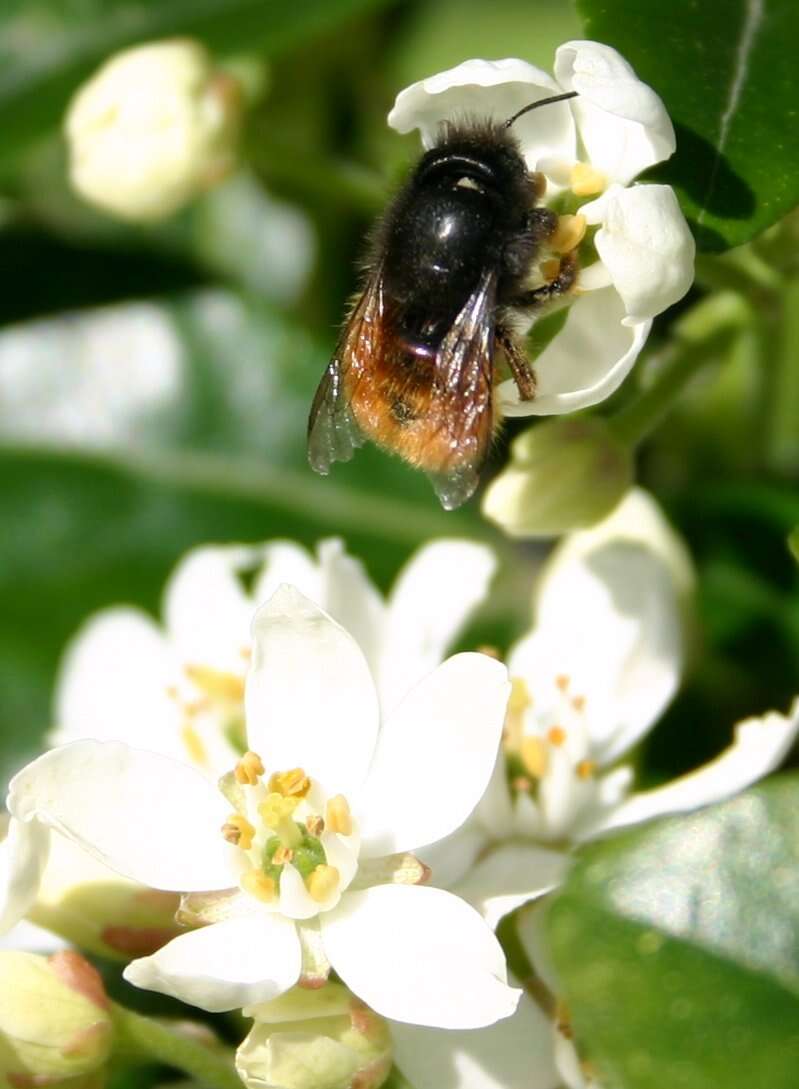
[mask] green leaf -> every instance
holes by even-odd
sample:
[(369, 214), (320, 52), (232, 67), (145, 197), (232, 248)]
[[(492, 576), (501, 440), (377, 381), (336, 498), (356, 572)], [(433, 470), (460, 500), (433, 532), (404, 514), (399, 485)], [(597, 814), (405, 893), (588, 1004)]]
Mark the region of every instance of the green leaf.
[(5, 4), (0, 17), (0, 128), (3, 134), (0, 156), (9, 157), (59, 124), (69, 97), (95, 66), (114, 52), (136, 43), (175, 36), (193, 36), (218, 51), (259, 50), (270, 56), (323, 31), (341, 21), (379, 5), (385, 0), (299, 0), (295, 3), (280, 3), (270, 0), (56, 0), (32, 0), (23, 4)]
[(797, 526), (790, 534), (788, 538), (788, 546), (791, 553), (796, 561), (799, 562), (799, 526)]
[(661, 822), (586, 848), (548, 913), (547, 927), (566, 1002), (571, 1011), (576, 1035), (590, 1060), (599, 1067), (603, 1084), (621, 1089), (755, 1089), (795, 1089), (799, 1057), (799, 777), (786, 776), (689, 817)]
[(799, 7), (794, 0), (721, 0), (713, 4), (689, 0), (673, 0), (668, 4), (642, 6), (637, 0), (577, 0), (587, 36), (614, 46), (630, 61), (641, 78), (652, 85), (663, 98), (677, 130), (677, 152), (670, 162), (654, 170), (651, 176), (675, 186), (701, 250), (722, 250), (748, 241), (799, 203), (799, 176), (795, 161), (796, 102), (799, 97), (799, 81), (794, 44), (799, 38)]

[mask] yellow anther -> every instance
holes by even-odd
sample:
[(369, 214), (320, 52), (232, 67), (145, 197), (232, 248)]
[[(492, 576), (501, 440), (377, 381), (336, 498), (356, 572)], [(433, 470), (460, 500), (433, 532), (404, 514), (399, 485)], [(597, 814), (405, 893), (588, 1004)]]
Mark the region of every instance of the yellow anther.
[(177, 700), (178, 696), (178, 689), (174, 684), (166, 685), (166, 694), (168, 698), (173, 700)]
[(540, 274), (545, 282), (550, 282), (555, 280), (560, 273), (561, 263), (558, 258), (550, 258), (540, 263)]
[(282, 845), (276, 849), (272, 858), (272, 862), (276, 865), (282, 865), (293, 861), (294, 855), (294, 850)]
[(238, 814), (233, 814), (222, 827), (222, 834), (226, 841), (245, 850), (249, 850), (252, 844), (255, 833), (255, 829), (246, 818)]
[(334, 893), (338, 886), (340, 878), (338, 868), (320, 863), (306, 879), (306, 886), (312, 899), (319, 903), (324, 902)]
[(532, 785), (530, 779), (524, 776), (518, 776), (513, 779), (511, 784), (514, 791), (518, 793), (526, 793), (530, 792)]
[(298, 798), (288, 798), (273, 792), (268, 795), (258, 808), (259, 813), (265, 824), (274, 830), (285, 820), (291, 818), (299, 802)]
[(501, 660), (501, 654), (499, 650), (496, 646), (484, 644), (477, 647), (475, 651), (496, 660)]
[(197, 765), (205, 766), (208, 762), (207, 750), (199, 734), (195, 728), (191, 723), (187, 722), (181, 726), (180, 736), (190, 760)]
[(549, 240), (549, 244), (552, 250), (559, 254), (565, 254), (574, 250), (584, 238), (586, 230), (586, 218), (582, 215), (566, 215), (559, 216), (557, 227)]
[(513, 677), (511, 680), (511, 691), (508, 703), (508, 712), (512, 714), (522, 713), (532, 705), (532, 700), (527, 683), (522, 677)]
[(288, 771), (276, 773), (270, 777), (268, 785), (270, 791), (285, 796), (295, 796), (299, 798), (305, 797), (309, 791), (311, 785), (310, 780), (302, 768), (295, 768)]
[(250, 662), (252, 655), (252, 648), (249, 646), (244, 646), (240, 648), (239, 653), (241, 658), (245, 661)]
[(251, 869), (241, 877), (241, 887), (249, 894), (266, 903), (274, 902), (277, 897), (277, 885), (273, 879), (259, 870)]
[(326, 815), (325, 824), (329, 831), (347, 836), (351, 835), (353, 830), (351, 813), (349, 805), (345, 797), (339, 794), (329, 799), (326, 806)]
[(566, 732), (562, 726), (557, 725), (550, 728), (547, 734), (547, 739), (552, 746), (559, 747), (563, 745), (567, 736)]
[(555, 684), (560, 691), (565, 693), (568, 689), (570, 684), (570, 677), (565, 674), (558, 674), (555, 679)]
[(577, 764), (575, 770), (578, 777), (582, 780), (587, 780), (593, 777), (596, 769), (595, 761), (584, 759)]
[(183, 668), (186, 675), (200, 691), (212, 699), (230, 702), (241, 702), (244, 697), (244, 678), (235, 674), (217, 670), (211, 667), (199, 665), (188, 665)]
[(532, 736), (523, 737), (520, 748), (520, 758), (525, 769), (533, 778), (540, 779), (545, 775), (548, 767), (548, 755), (546, 747), (541, 738)]
[(578, 712), (582, 712), (584, 710), (586, 703), (586, 698), (583, 696), (576, 696), (571, 701), (573, 709)]
[(310, 835), (318, 838), (325, 831), (325, 823), (322, 817), (317, 815), (312, 815), (307, 817), (305, 822), (306, 828)]
[(603, 192), (607, 184), (607, 179), (603, 174), (588, 164), (582, 163), (576, 163), (572, 169), (570, 179), (572, 192), (578, 196), (592, 196)]
[(265, 769), (261, 758), (255, 753), (251, 751), (247, 751), (241, 758), (234, 769), (234, 776), (237, 782), (244, 785), (255, 785)]

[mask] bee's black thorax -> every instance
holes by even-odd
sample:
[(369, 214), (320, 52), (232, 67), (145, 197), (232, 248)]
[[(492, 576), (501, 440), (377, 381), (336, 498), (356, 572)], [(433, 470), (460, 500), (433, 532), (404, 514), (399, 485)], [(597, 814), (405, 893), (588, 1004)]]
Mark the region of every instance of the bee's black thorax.
[(496, 271), (497, 303), (511, 299), (521, 288), (539, 244), (540, 231), (532, 224), (537, 196), (514, 136), (497, 124), (485, 123), (446, 127), (441, 141), (423, 156), (386, 214), (376, 243), (382, 260), (385, 291), (396, 308), (404, 334), (423, 345), (435, 345), (474, 290), (485, 270)]

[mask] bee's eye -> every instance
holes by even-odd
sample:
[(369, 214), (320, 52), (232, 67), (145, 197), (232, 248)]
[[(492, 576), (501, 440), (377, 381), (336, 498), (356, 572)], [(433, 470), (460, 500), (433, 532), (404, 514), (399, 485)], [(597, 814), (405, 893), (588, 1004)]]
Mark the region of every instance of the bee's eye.
[(464, 175), (455, 181), (454, 186), (456, 188), (468, 189), (480, 192), (484, 192), (483, 188), (476, 180), (471, 177)]

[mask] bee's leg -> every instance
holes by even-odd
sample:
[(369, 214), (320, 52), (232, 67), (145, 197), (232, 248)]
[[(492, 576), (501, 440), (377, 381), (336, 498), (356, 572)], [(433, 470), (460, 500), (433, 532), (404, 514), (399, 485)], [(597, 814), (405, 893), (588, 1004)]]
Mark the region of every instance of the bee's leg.
[(537, 308), (552, 300), (569, 292), (576, 282), (578, 267), (576, 254), (572, 251), (561, 258), (558, 273), (553, 279), (539, 287), (522, 292), (512, 300), (512, 305), (524, 309)]
[(525, 353), (518, 341), (508, 329), (498, 326), (495, 333), (496, 340), (506, 359), (519, 392), (520, 400), (529, 401), (534, 399), (536, 394), (536, 379)]

